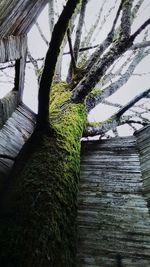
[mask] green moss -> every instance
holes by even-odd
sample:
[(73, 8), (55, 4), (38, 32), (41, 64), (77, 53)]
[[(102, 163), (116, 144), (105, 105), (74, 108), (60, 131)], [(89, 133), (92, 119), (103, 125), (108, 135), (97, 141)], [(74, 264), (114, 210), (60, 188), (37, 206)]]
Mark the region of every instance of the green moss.
[(102, 90), (98, 88), (94, 88), (91, 92), (89, 96), (89, 97), (93, 97), (100, 96), (102, 92)]
[(77, 206), (77, 199), (78, 183), (80, 164), (80, 140), (86, 120), (86, 112), (83, 104), (71, 104), (69, 101), (71, 94), (69, 87), (65, 83), (61, 83), (54, 86), (52, 91), (50, 107), (50, 119), (54, 134), (52, 137), (47, 137), (46, 135), (38, 136), (38, 144), (34, 145), (34, 150), (24, 167), (21, 174), (16, 177), (11, 200), (11, 204), (7, 209), (7, 215), (1, 222), (0, 241), (1, 249), (1, 259), (7, 262), (6, 266), (43, 267), (51, 266), (58, 267), (68, 267), (75, 266), (76, 240), (76, 227), (75, 222)]
[(92, 127), (98, 127), (103, 123), (97, 122), (89, 122), (88, 120), (87, 126)]
[(108, 124), (113, 122), (114, 118), (113, 116), (109, 118), (104, 121), (100, 122), (95, 122), (97, 121), (93, 122), (88, 121), (86, 125), (88, 128), (88, 126), (91, 127), (101, 127), (103, 124), (108, 123)]

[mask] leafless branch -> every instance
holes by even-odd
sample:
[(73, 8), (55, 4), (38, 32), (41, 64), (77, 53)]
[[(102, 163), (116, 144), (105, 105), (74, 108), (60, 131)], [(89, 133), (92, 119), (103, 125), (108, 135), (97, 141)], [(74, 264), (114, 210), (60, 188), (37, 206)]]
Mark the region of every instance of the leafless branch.
[(52, 35), (52, 32), (54, 28), (54, 0), (49, 0), (48, 5), (48, 12), (49, 24), (50, 32)]
[(38, 22), (36, 20), (35, 24), (37, 28), (42, 39), (47, 46), (49, 45), (49, 43), (44, 34), (43, 33), (43, 32)]
[(150, 92), (150, 88), (148, 89), (143, 92), (139, 94), (135, 97), (126, 105), (122, 108), (116, 113), (116, 117), (119, 118), (136, 103), (141, 99), (147, 96)]
[(81, 5), (81, 7), (79, 19), (76, 32), (74, 47), (72, 50), (72, 48), (70, 35), (69, 33), (68, 40), (70, 49), (71, 57), (71, 61), (68, 72), (67, 80), (68, 82), (71, 81), (72, 75), (72, 70), (75, 71), (76, 69), (76, 65), (79, 51), (81, 39), (82, 31), (84, 23), (85, 13), (86, 7), (88, 0), (82, 0)]
[(132, 17), (131, 15), (132, 22), (135, 17), (136, 17), (139, 10), (139, 9), (144, 1), (145, 0), (139, 0), (133, 8), (132, 11)]
[(70, 31), (68, 27), (67, 34), (67, 35), (69, 46), (71, 58), (71, 63), (73, 70), (74, 73), (76, 70), (76, 61), (73, 48), (72, 46), (72, 42), (70, 34)]
[(106, 5), (106, 0), (103, 0), (103, 1), (100, 8), (97, 18), (95, 21), (95, 22), (91, 27), (90, 29), (81, 43), (81, 47), (83, 47), (87, 46), (90, 42), (96, 28), (100, 21), (102, 14), (105, 3)]
[(40, 82), (40, 78), (39, 74), (40, 70), (38, 66), (37, 60), (33, 58), (29, 50), (29, 47), (27, 50), (27, 55), (29, 59), (29, 60), (32, 64), (33, 65), (35, 74), (37, 78), (38, 84)]
[(94, 108), (97, 104), (101, 103), (104, 99), (112, 95), (113, 94), (127, 82), (133, 73), (138, 64), (142, 61), (144, 57), (148, 55), (150, 53), (150, 49), (145, 51), (143, 50), (139, 50), (137, 54), (136, 53), (132, 61), (129, 65), (125, 73), (121, 75), (121, 77), (116, 81), (112, 83), (103, 89), (103, 91), (99, 91), (101, 92), (95, 96), (91, 95), (91, 96), (89, 95), (87, 99), (86, 104), (88, 111), (89, 111)]
[(132, 116), (121, 116), (128, 110), (136, 103), (141, 99), (146, 96), (150, 92), (150, 88), (149, 88), (135, 97), (128, 103), (107, 120), (103, 122), (97, 123), (97, 125), (95, 126), (88, 126), (85, 131), (84, 134), (84, 136), (88, 136), (103, 135), (108, 131), (110, 130), (114, 130), (117, 126), (127, 123), (131, 124), (132, 123), (136, 123), (141, 124), (144, 126), (148, 124), (149, 120), (143, 118), (143, 120), (136, 120), (132, 119)]
[(124, 3), (122, 7), (121, 25), (120, 26), (120, 35), (121, 35), (123, 39), (129, 39), (131, 31), (131, 10), (133, 2), (132, 0), (127, 0), (129, 1), (124, 1)]
[(106, 38), (99, 46), (96, 50), (91, 56), (88, 61), (87, 66), (87, 72), (89, 72), (93, 66), (97, 61), (103, 53), (109, 46), (111, 43), (113, 39), (115, 30), (115, 26), (119, 17), (120, 13), (122, 9), (122, 0), (121, 3), (119, 7), (115, 18), (111, 29)]
[(81, 40), (82, 30), (84, 22), (85, 16), (86, 7), (88, 2), (88, 0), (82, 0), (81, 7), (81, 9), (79, 19), (78, 25), (77, 27), (75, 40), (74, 49), (75, 60), (77, 63), (78, 54), (80, 46)]
[(137, 43), (131, 46), (130, 49), (133, 50), (134, 50), (147, 47), (150, 46), (150, 41), (144, 41), (140, 43)]
[(134, 33), (130, 36), (129, 41), (130, 43), (134, 43), (133, 42), (138, 35), (149, 25), (150, 25), (150, 18), (146, 20)]
[[(79, 49), (79, 52), (83, 52), (88, 50), (97, 48), (99, 45), (93, 45), (95, 46), (90, 46), (84, 47)], [(70, 54), (70, 51), (66, 52), (62, 55), (66, 55)]]

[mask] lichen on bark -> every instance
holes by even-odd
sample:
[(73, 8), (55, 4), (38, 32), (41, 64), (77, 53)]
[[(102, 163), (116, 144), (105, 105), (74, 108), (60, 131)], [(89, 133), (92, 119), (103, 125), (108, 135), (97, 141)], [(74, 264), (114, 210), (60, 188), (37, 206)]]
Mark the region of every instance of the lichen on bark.
[(0, 244), (1, 248), (0, 255), (0, 259), (4, 266), (27, 267), (39, 266), (67, 267), (75, 266), (76, 240), (76, 223), (78, 183), (80, 164), (80, 141), (86, 120), (86, 114), (84, 104), (74, 104), (70, 102), (71, 92), (67, 84), (62, 83), (53, 86), (51, 97), (50, 110), (50, 119), (53, 130), (53, 136), (50, 137), (44, 134), (40, 135), (35, 143), (32, 153), (21, 171), (15, 178), (11, 194), (11, 198), (5, 212), (3, 217), (0, 222)]

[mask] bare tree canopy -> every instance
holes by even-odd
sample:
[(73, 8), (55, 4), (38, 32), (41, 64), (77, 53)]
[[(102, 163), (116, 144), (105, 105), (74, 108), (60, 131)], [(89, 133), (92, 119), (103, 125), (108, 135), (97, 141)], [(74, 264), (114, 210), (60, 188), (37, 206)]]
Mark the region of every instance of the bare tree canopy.
[[(84, 102), (88, 112), (93, 113), (94, 108), (98, 106), (110, 106), (119, 112), (119, 108), (123, 108), (119, 104), (119, 100), (115, 99), (115, 94), (121, 91), (124, 86), (134, 77), (141, 78), (150, 76), (148, 72), (143, 73), (140, 67), (141, 63), (148, 58), (150, 53), (149, 28), (150, 20), (147, 16), (144, 21), (140, 18), (144, 13), (149, 3), (145, 0), (139, 1), (112, 1), (110, 7), (107, 1), (102, 1), (97, 7), (97, 14), (94, 9), (95, 21), (89, 22), (88, 16), (92, 6), (92, 1), (83, 1), (77, 8), (70, 22), (70, 16), (68, 16), (69, 27), (64, 24), (64, 36), (62, 36), (59, 45), (58, 42), (58, 37), (62, 31), (62, 20), (59, 16), (61, 9), (61, 2), (58, 6), (55, 1), (49, 1), (49, 30), (51, 38), (50, 45), (48, 39), (43, 32), (42, 28), (37, 21), (36, 26), (43, 41), (52, 53), (54, 58), (54, 46), (58, 45), (58, 50), (55, 59), (55, 66), (60, 48), (60, 54), (55, 73), (59, 77), (59, 81), (65, 79), (69, 82), (72, 89), (72, 96), (71, 101), (75, 103)], [(133, 107), (126, 109), (130, 114), (130, 122), (124, 118), (124, 112), (118, 119), (118, 124), (114, 123), (112, 129), (109, 122), (109, 127), (102, 127), (102, 124), (106, 125), (107, 121), (96, 121), (97, 125), (101, 124), (101, 130), (95, 132), (95, 127), (88, 121), (87, 128), (90, 124), (90, 130), (84, 131), (90, 135), (105, 135), (106, 131), (103, 128), (112, 130), (119, 125), (127, 124), (133, 129), (137, 129), (139, 125), (143, 126), (149, 123), (149, 109), (148, 104), (149, 94), (143, 94), (142, 99), (136, 101)], [(52, 80), (54, 80), (54, 65), (48, 65), (50, 61), (53, 62), (48, 52), (45, 61), (45, 65), (40, 84), (40, 88), (51, 87)], [(39, 109), (38, 120), (43, 121), (44, 115), (39, 114), (46, 112), (48, 122), (49, 89), (44, 97), (43, 90), (39, 89)], [(27, 63), (32, 62), (39, 82), (41, 71), (38, 62), (43, 61), (43, 58), (34, 58), (28, 49), (28, 58)], [(65, 62), (66, 53), (70, 59), (70, 65), (67, 72), (67, 66)], [(137, 88), (137, 92), (144, 92), (149, 88)], [(1, 66), (1, 71), (5, 71), (6, 66)], [(104, 37), (103, 29), (108, 28)], [(63, 74), (65, 68), (65, 74), (69, 73), (64, 78)], [(112, 104), (109, 100), (114, 95)], [(115, 117), (111, 115), (108, 122)], [(136, 74), (136, 68), (141, 70)], [(72, 11), (68, 1), (69, 10)], [(108, 20), (110, 26), (106, 26)], [(73, 10), (75, 6), (71, 3)], [(63, 12), (62, 19), (65, 17)], [(102, 42), (101, 39), (101, 31), (102, 33)], [(10, 68), (14, 65), (11, 63)]]

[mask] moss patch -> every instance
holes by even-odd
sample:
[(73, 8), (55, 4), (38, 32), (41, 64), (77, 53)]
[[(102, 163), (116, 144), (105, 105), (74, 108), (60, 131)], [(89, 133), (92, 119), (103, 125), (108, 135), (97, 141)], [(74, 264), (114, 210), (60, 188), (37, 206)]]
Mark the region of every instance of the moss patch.
[(96, 97), (101, 95), (102, 91), (102, 90), (98, 88), (94, 88), (89, 95), (89, 97)]
[(69, 103), (71, 93), (68, 87), (65, 83), (61, 83), (54, 86), (52, 90), (50, 109), (50, 114), (51, 124), (54, 134), (51, 138), (44, 135), (39, 136), (33, 151), (25, 165), (21, 174), (17, 175), (12, 191), (11, 204), (7, 206), (5, 214), (1, 220), (0, 243), (2, 249), (0, 253), (1, 262), (3, 262), (3, 266), (45, 267), (49, 266), (60, 267), (68, 267), (75, 266), (76, 240), (76, 228), (75, 223), (77, 204), (77, 199), (78, 183), (80, 164), (80, 140), (86, 120), (86, 114), (84, 105), (80, 104), (73, 104)]

